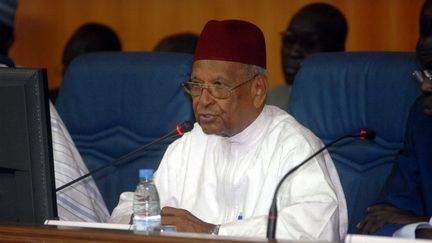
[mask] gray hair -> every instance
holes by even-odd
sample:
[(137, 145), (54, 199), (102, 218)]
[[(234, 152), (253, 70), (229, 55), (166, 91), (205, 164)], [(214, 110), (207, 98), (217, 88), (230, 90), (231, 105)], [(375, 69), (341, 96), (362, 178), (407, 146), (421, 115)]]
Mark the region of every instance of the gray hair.
[(245, 71), (251, 76), (258, 75), (267, 75), (267, 70), (259, 66), (250, 64), (244, 64)]

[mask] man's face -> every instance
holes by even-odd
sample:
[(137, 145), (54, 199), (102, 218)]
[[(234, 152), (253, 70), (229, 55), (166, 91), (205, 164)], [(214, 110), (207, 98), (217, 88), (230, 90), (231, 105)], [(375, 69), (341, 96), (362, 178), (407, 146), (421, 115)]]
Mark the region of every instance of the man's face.
[(424, 113), (428, 115), (432, 116), (432, 37), (426, 37), (420, 39), (417, 44), (416, 50), (417, 60), (419, 67), (423, 70), (417, 71), (416, 78), (420, 81), (420, 85), (423, 96), (423, 101)]
[(320, 39), (320, 34), (319, 30), (315, 27), (314, 20), (303, 18), (298, 20), (294, 18), (287, 31), (282, 34), (282, 66), (285, 78), (286, 83), (292, 84), (295, 76), (298, 71), (299, 70), (304, 59), (312, 54), (317, 53), (323, 51), (324, 48)]
[(224, 61), (210, 60), (199, 60), (194, 62), (191, 76), (192, 82), (196, 82), (204, 84), (222, 84), (228, 87), (232, 87), (237, 84), (253, 78), (252, 80), (244, 84), (233, 90), (229, 98), (225, 99), (218, 99), (212, 96), (206, 88), (202, 91), (201, 95), (193, 97), (193, 107), (196, 119), (206, 134), (213, 134), (228, 137), (232, 136), (244, 130), (258, 115), (262, 105), (256, 102), (256, 93), (254, 89), (254, 81), (253, 75), (249, 74), (241, 63)]
[(423, 101), (424, 113), (427, 115), (432, 116), (432, 70), (426, 70), (422, 73), (425, 73), (423, 82), (421, 84), (421, 88), (423, 96)]

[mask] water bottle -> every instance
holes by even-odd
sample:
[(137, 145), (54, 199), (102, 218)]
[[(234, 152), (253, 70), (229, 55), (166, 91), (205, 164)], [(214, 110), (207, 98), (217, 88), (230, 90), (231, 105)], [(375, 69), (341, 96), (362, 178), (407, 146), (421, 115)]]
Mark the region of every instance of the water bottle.
[(160, 205), (159, 196), (155, 185), (153, 181), (153, 169), (139, 169), (139, 175), (140, 181), (138, 184), (134, 194), (133, 203), (133, 211), (134, 215), (133, 217), (134, 231), (142, 231), (147, 232), (152, 231), (160, 227)]

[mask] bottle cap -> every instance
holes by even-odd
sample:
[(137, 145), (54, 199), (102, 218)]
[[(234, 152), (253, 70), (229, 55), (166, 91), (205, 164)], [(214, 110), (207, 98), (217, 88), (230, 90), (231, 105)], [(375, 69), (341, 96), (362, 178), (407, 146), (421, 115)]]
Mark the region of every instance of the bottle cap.
[(139, 177), (142, 178), (152, 178), (153, 176), (154, 170), (152, 169), (140, 169), (139, 172)]

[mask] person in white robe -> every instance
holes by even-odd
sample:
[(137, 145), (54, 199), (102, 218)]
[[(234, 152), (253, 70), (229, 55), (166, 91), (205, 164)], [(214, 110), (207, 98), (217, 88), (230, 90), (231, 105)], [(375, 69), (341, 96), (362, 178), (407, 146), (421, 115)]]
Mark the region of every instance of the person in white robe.
[[(57, 192), (57, 207), (59, 220), (66, 221), (101, 222), (106, 222), (109, 218), (109, 213), (104, 201), (92, 177), (91, 176)], [(89, 172), (77, 149), (66, 127), (50, 101), (50, 115), (52, 139), (55, 176), (55, 184), (57, 188)]]
[[(91, 176), (86, 179), (56, 193), (58, 218), (63, 221), (106, 222), (110, 216), (104, 201), (92, 177)], [(69, 132), (58, 114), (53, 104), (49, 102), (53, 154), (55, 177), (55, 184), (57, 188), (89, 172), (87, 168), (70, 136)], [(7, 1), (0, 1), (0, 23), (2, 32), (0, 35), (2, 36), (0, 46), (0, 68), (11, 68), (15, 67), (14, 61), (7, 56), (9, 49), (12, 45), (14, 40), (14, 23), (16, 11), (18, 3), (16, 0), (9, 0)]]
[[(197, 122), (193, 130), (171, 144), (167, 150), (155, 175), (155, 181), (161, 200), (161, 225), (175, 225), (178, 231), (208, 233), (233, 236), (266, 237), (267, 217), (275, 189), (281, 178), (290, 170), (323, 146), (319, 139), (291, 116), (277, 107), (264, 105), (267, 89), (267, 82), (264, 38), (260, 29), (251, 23), (239, 20), (211, 21), (207, 23), (202, 32), (195, 52), (191, 80), (184, 83), (185, 90), (192, 96), (194, 112)], [(347, 212), (345, 199), (336, 170), (327, 150), (308, 162), (284, 182), (277, 196), (278, 216), (276, 238), (282, 239), (342, 241), (347, 231)], [(112, 213), (110, 221), (117, 223), (129, 223), (132, 212), (133, 193), (129, 192), (121, 195), (119, 204)]]

